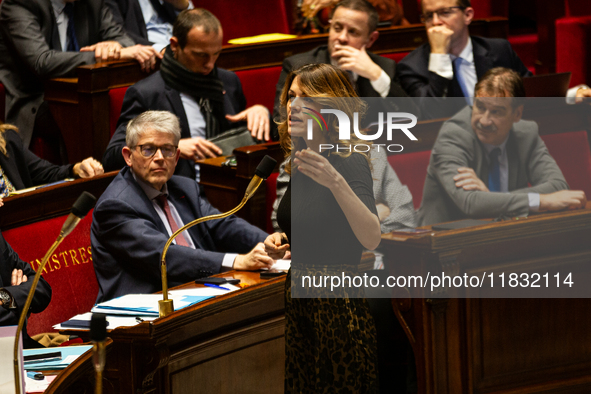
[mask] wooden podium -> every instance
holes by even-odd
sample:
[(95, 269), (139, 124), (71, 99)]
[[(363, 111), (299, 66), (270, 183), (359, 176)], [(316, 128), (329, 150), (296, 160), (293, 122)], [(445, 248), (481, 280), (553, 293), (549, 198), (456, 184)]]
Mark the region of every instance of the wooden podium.
[[(273, 393), (282, 392), (284, 375), (284, 295), (285, 277), (269, 280), (261, 280), (258, 273), (232, 271), (221, 276), (240, 278), (248, 286), (244, 289), (211, 299), (173, 313), (168, 317), (130, 327), (118, 328), (107, 333), (111, 341), (107, 347), (107, 358), (103, 384), (104, 393), (193, 393), (201, 391), (212, 393)], [(94, 382), (91, 351), (59, 374), (45, 393), (93, 393)], [(67, 330), (63, 333), (88, 337), (88, 331), (73, 331)], [(179, 287), (185, 288), (197, 285), (188, 284)]]
[[(591, 393), (591, 313), (591, 299), (545, 298), (484, 298), (486, 289), (452, 289), (434, 298), (428, 289), (406, 288), (393, 288), (393, 308), (414, 349), (420, 393)], [(591, 206), (588, 202), (587, 209), (531, 216), (526, 219), (495, 222), (482, 226), (414, 235), (395, 233), (384, 235), (381, 246), (385, 251), (385, 263), (390, 275), (423, 275), (445, 272), (449, 275), (481, 275), (485, 272), (530, 273), (551, 271), (557, 269), (572, 271), (574, 281), (588, 283), (591, 273)]]

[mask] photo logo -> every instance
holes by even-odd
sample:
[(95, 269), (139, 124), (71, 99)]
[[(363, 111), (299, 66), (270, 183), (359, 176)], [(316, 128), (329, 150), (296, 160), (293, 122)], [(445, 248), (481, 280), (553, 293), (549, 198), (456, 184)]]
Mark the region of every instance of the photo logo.
[[(417, 138), (408, 130), (417, 124), (417, 117), (411, 113), (401, 112), (387, 112), (385, 122), (383, 112), (378, 112), (378, 121), (373, 125), (377, 126), (377, 131), (370, 135), (361, 133), (359, 129), (359, 112), (353, 112), (353, 132), (358, 139), (365, 141), (373, 141), (378, 139), (382, 136), (385, 127), (387, 140), (391, 142), (394, 130), (400, 130), (412, 141), (417, 141)], [(321, 108), (320, 113), (309, 107), (303, 107), (310, 112), (303, 112), (314, 119), (309, 119), (307, 123), (307, 136), (308, 140), (313, 140), (313, 130), (314, 124), (313, 120), (320, 126), (320, 131), (324, 132), (328, 130), (327, 122), (321, 114), (327, 113), (335, 115), (338, 121), (339, 140), (351, 140), (351, 122), (347, 114), (340, 110)], [(372, 148), (368, 145), (359, 144), (353, 145), (353, 149), (358, 152), (365, 152)], [(402, 152), (403, 146), (399, 144), (393, 144), (386, 147), (389, 152)], [(320, 144), (320, 152), (324, 149), (334, 149), (335, 146), (331, 144)], [(337, 151), (341, 148), (337, 145)], [(375, 144), (382, 146), (383, 144)]]
[[(327, 132), (328, 128), (326, 121), (322, 115), (317, 111), (311, 108), (307, 107), (302, 108), (312, 112), (313, 113), (307, 112), (303, 112), (304, 115), (308, 115), (314, 119), (320, 128), (321, 132)], [(307, 128), (307, 137), (310, 141), (313, 137), (313, 131), (312, 133), (313, 126), (312, 119), (308, 119)], [(320, 121), (321, 118), (322, 124)]]

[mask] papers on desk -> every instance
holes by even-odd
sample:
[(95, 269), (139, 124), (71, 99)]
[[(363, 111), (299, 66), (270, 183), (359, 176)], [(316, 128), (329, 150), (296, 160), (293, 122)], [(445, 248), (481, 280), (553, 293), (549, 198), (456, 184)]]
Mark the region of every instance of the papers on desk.
[[(95, 305), (90, 312), (112, 315), (143, 316), (151, 316), (158, 317), (158, 301), (162, 299), (162, 294), (130, 294)], [(214, 296), (206, 296), (189, 294), (177, 295), (173, 295), (169, 292), (169, 296), (174, 302), (174, 310), (176, 311), (186, 307), (203, 301)]]
[(274, 264), (271, 268), (272, 269), (283, 271), (288, 271), (290, 268), (291, 264), (291, 260), (287, 260), (279, 259), (281, 260), (276, 260)]
[(80, 356), (93, 347), (86, 345), (84, 346), (66, 346), (57, 348), (27, 349), (23, 350), (23, 356), (44, 354), (59, 351), (62, 353), (61, 360), (48, 361), (44, 362), (42, 361), (35, 363), (27, 363), (25, 366), (25, 370), (30, 371), (53, 370), (64, 369), (73, 362)]
[[(106, 319), (108, 323), (107, 329), (110, 330), (120, 327), (131, 327), (146, 321), (151, 321), (158, 318), (158, 301), (162, 299), (162, 294), (137, 294), (123, 296), (97, 305), (89, 312), (77, 315), (70, 319), (78, 321), (91, 321), (92, 312), (103, 313), (107, 315)], [(227, 289), (205, 287), (201, 288), (197, 288), (174, 290), (169, 291), (169, 297), (174, 300), (175, 311), (216, 296), (226, 294), (241, 288), (226, 283), (222, 286)], [(65, 322), (52, 327), (58, 330), (74, 329)], [(87, 330), (88, 328), (75, 327), (76, 330)]]
[[(139, 319), (137, 315), (131, 316), (117, 316), (107, 315), (106, 319), (108, 323), (107, 329), (110, 330), (120, 327), (129, 327), (134, 326), (143, 322), (144, 321), (151, 321), (157, 318), (157, 316), (143, 316)], [(66, 321), (63, 323), (54, 325), (53, 328), (57, 330), (65, 330), (69, 329), (82, 330), (88, 330), (89, 328), (85, 328), (68, 326)], [(70, 320), (82, 321), (86, 321), (90, 322), (92, 315), (91, 311), (86, 313), (77, 315), (71, 318)]]
[(25, 376), (25, 389), (27, 394), (39, 393), (43, 393), (47, 388), (51, 382), (55, 379), (57, 375), (46, 375), (43, 380), (35, 380)]

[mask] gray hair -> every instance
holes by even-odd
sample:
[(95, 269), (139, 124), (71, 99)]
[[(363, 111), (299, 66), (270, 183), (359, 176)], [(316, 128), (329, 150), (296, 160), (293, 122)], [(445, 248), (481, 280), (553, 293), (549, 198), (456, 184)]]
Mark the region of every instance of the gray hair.
[(174, 145), (178, 145), (181, 136), (179, 118), (170, 112), (166, 111), (152, 111), (146, 111), (130, 121), (127, 126), (126, 133), (126, 145), (130, 148), (134, 148), (143, 133), (151, 129), (160, 132), (170, 134), (174, 137)]

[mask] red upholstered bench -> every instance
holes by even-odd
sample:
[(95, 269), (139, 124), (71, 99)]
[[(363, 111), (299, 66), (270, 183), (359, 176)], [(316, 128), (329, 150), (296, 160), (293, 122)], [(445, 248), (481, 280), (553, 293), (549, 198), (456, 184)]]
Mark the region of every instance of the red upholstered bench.
[(409, 188), (413, 198), (413, 202), (415, 209), (419, 209), (422, 199), (422, 194), (430, 158), (431, 151), (414, 152), (412, 153), (394, 154), (388, 156), (388, 161), (396, 173), (401, 183)]
[(238, 71), (236, 73), (241, 81), (244, 93), (249, 107), (256, 104), (262, 104), (272, 113), (274, 104), (275, 94), (275, 90), (282, 68), (281, 66), (275, 66), (273, 67), (267, 67)]
[(591, 16), (583, 16), (579, 17), (569, 17), (561, 18), (556, 20), (556, 72), (572, 72), (571, 86), (575, 86), (584, 83), (588, 84), (591, 79)]
[(124, 87), (116, 88), (109, 90), (109, 116), (110, 136), (112, 137), (116, 129), (117, 123), (119, 119), (121, 113), (122, 105), (126, 90), (128, 89), (128, 85)]
[(591, 153), (586, 131), (578, 131), (558, 134), (544, 135), (542, 137), (550, 153), (555, 160), (562, 171), (565, 178), (571, 190), (582, 190), (586, 193), (587, 199), (591, 198)]
[(231, 39), (270, 33), (290, 33), (290, 25), (288, 21), (288, 13), (285, 0), (247, 1), (232, 1), (192, 0), (192, 2), (196, 8), (204, 8), (213, 13), (220, 21), (223, 28), (224, 43)]
[[(38, 333), (55, 331), (52, 326), (68, 319), (77, 314), (89, 311), (95, 302), (98, 291), (98, 285), (94, 271), (92, 260), (90, 242), (90, 228), (92, 217), (92, 210), (78, 225), (74, 231), (65, 239), (56, 251), (50, 258), (43, 273), (43, 277), (52, 286), (52, 298), (48, 307), (42, 312), (38, 314), (32, 314), (28, 321), (28, 331), (31, 336)], [(2, 235), (23, 260), (30, 263), (32, 267), (36, 270), (39, 266), (43, 257), (55, 240), (67, 216), (65, 215), (4, 231)]]
[(397, 63), (401, 61), (409, 52), (397, 52), (393, 53), (389, 53), (381, 54), (381, 56), (394, 60)]

